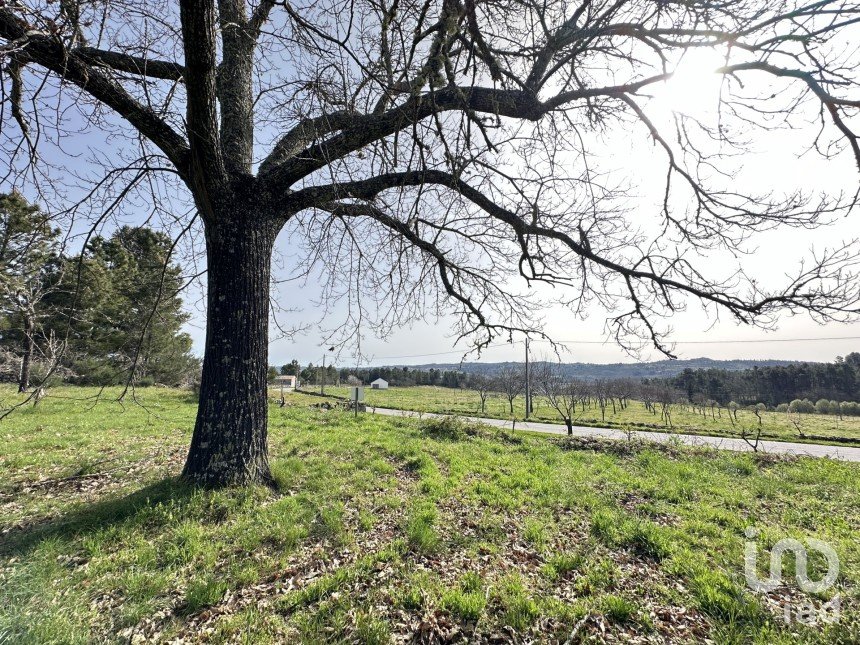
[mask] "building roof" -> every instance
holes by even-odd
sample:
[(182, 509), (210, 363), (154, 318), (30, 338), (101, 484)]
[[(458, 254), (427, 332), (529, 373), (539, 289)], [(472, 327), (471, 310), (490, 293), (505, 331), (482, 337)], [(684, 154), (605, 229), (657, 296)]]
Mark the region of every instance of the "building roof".
[(381, 378), (377, 378), (377, 379), (371, 382), (371, 384), (378, 383), (386, 383), (387, 385), (387, 381)]

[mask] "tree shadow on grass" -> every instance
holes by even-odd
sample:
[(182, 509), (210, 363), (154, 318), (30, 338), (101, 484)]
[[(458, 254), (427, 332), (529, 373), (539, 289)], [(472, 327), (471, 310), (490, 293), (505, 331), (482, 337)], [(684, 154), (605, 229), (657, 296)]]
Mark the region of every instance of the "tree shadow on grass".
[(157, 520), (158, 515), (149, 512), (160, 504), (178, 505), (178, 512), (187, 503), (198, 489), (176, 477), (169, 477), (155, 482), (124, 496), (79, 505), (61, 515), (35, 519), (22, 526), (13, 528), (0, 539), (0, 557), (22, 556), (34, 550), (45, 541), (54, 540), (69, 542), (83, 535), (130, 522), (138, 522), (142, 524), (145, 519)]

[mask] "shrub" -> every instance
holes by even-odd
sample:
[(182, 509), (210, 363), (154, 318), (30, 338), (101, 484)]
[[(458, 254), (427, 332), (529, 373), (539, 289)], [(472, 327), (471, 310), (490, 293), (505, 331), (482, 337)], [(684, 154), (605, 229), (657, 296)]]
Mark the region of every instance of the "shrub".
[(618, 516), (607, 509), (601, 509), (594, 512), (591, 519), (591, 525), (590, 530), (593, 535), (604, 544), (610, 546), (614, 544), (617, 537), (617, 526), (620, 522)]
[(384, 621), (365, 612), (360, 612), (356, 617), (356, 636), (358, 641), (370, 645), (380, 645), (391, 642), (392, 638), (388, 626)]
[(540, 548), (546, 543), (547, 539), (546, 530), (544, 524), (541, 520), (533, 519), (527, 519), (523, 528), (523, 537), (526, 542), (536, 548)]
[(420, 431), (425, 435), (438, 440), (459, 441), (472, 437), (483, 436), (492, 436), (492, 434), (486, 426), (478, 423), (470, 423), (460, 418), (451, 416), (445, 416), (443, 417), (433, 417), (423, 420), (420, 425)]
[(632, 526), (629, 530), (628, 541), (635, 550), (642, 555), (660, 561), (666, 558), (671, 553), (671, 548), (670, 543), (662, 529), (653, 523), (643, 520), (639, 520), (634, 522)]
[(860, 413), (860, 405), (855, 402), (842, 402), (841, 406), (843, 414), (850, 416), (858, 416)]
[(469, 571), (460, 579), (460, 587), (463, 591), (469, 593), (481, 591), (483, 585), (481, 577), (477, 572)]
[(794, 399), (789, 405), (789, 411), (797, 413), (810, 413), (815, 412), (815, 406), (807, 399), (799, 400), (801, 399)]
[(581, 569), (585, 562), (585, 558), (579, 553), (562, 552), (550, 556), (543, 568), (544, 575), (549, 579), (555, 581), (566, 577), (572, 572)]
[(500, 582), (497, 592), (497, 598), (503, 610), (502, 619), (504, 624), (518, 630), (526, 630), (539, 615), (539, 609), (536, 602), (529, 595), (521, 579), (516, 576), (510, 576)]
[(221, 600), (228, 588), (226, 583), (220, 580), (213, 578), (207, 578), (203, 580), (196, 580), (191, 582), (188, 587), (185, 598), (186, 604), (184, 608), (188, 613), (194, 613), (207, 606), (213, 605)]

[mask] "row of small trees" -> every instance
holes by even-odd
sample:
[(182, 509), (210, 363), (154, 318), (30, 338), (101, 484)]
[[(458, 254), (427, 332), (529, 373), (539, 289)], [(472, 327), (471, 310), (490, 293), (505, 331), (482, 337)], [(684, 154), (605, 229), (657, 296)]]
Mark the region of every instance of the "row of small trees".
[[(668, 426), (672, 424), (672, 409), (678, 404), (687, 402), (687, 398), (680, 390), (664, 384), (645, 383), (631, 379), (600, 379), (587, 381), (567, 378), (556, 364), (539, 362), (533, 369), (530, 379), (532, 393), (541, 397), (563, 420), (571, 435), (574, 415), (589, 410), (599, 410), (601, 419), (605, 420), (607, 411), (611, 410), (613, 414), (626, 408), (633, 399), (641, 400), (648, 411), (659, 416)], [(514, 414), (514, 401), (526, 392), (526, 374), (523, 367), (507, 366), (492, 376), (476, 375), (471, 381), (472, 387), (479, 393), (481, 413), (485, 413), (486, 403), (492, 394), (498, 394), (507, 400), (510, 413)]]
[[(733, 401), (724, 404), (698, 393), (690, 397), (683, 391), (665, 382), (638, 381), (634, 379), (612, 379), (582, 380), (566, 378), (559, 366), (549, 363), (539, 363), (531, 371), (530, 382), (532, 394), (541, 397), (544, 403), (557, 412), (571, 433), (575, 416), (588, 410), (599, 411), (604, 422), (609, 409), (613, 414), (628, 407), (631, 400), (641, 401), (647, 411), (660, 418), (664, 424), (672, 428), (672, 413), (681, 405), (693, 412), (712, 419), (727, 418), (733, 426), (740, 423), (738, 413), (743, 410), (755, 416), (759, 428), (763, 423), (763, 413), (770, 409), (785, 413), (808, 414), (829, 414), (842, 416), (860, 416), (860, 403), (850, 402), (797, 400), (771, 408), (762, 403), (743, 406)], [(481, 413), (485, 412), (487, 400), (494, 394), (507, 400), (509, 412), (514, 414), (514, 401), (526, 392), (526, 373), (522, 366), (508, 366), (493, 375), (476, 375), (469, 382), (479, 395)]]
[(814, 403), (808, 399), (794, 399), (791, 403), (778, 405), (776, 410), (780, 412), (788, 412), (802, 414), (827, 414), (839, 416), (840, 418), (844, 416), (860, 416), (860, 403), (848, 401), (841, 402), (834, 400), (820, 399)]

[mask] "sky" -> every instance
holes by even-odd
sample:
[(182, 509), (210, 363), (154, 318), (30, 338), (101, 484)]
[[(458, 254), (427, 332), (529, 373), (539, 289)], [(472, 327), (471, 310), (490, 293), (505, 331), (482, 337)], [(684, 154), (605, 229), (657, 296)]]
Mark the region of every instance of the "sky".
[[(780, 319), (775, 329), (765, 331), (737, 323), (725, 317), (717, 319), (694, 306), (672, 318), (674, 352), (679, 358), (750, 359), (777, 359), (807, 361), (829, 361), (853, 351), (860, 351), (860, 324), (819, 324), (803, 315)], [(857, 189), (858, 175), (852, 156), (844, 154), (828, 162), (813, 154), (801, 155), (813, 136), (814, 125), (790, 132), (759, 133), (760, 143), (743, 160), (743, 168), (734, 179), (739, 186), (752, 190), (770, 189), (789, 193), (798, 188), (832, 195)], [(742, 264), (753, 277), (778, 280), (797, 266), (797, 261), (811, 251), (855, 237), (857, 213), (819, 230), (771, 230), (757, 236)], [(365, 366), (457, 362), (464, 358), (465, 346), (456, 344), (448, 332), (450, 321), (442, 320), (401, 329), (386, 339), (375, 338), (372, 330), (366, 330), (358, 363)], [(720, 77), (711, 72), (723, 63), (718, 53), (699, 52), (689, 56), (679, 64), (673, 78), (654, 91), (654, 115), (666, 117), (675, 109), (713, 123), (720, 90)], [(594, 307), (586, 320), (579, 320), (561, 308), (546, 312), (546, 331), (554, 340), (570, 341), (559, 356), (563, 361), (605, 363), (665, 359), (658, 351), (646, 351), (633, 358), (605, 336), (605, 312)], [(605, 161), (620, 176), (634, 178), (640, 188), (638, 209), (648, 210), (658, 201), (666, 166), (661, 152), (644, 140), (632, 141), (630, 132), (617, 132), (608, 136)], [(270, 345), (270, 363), (280, 365), (292, 359), (319, 364), (325, 348), (319, 334), (313, 331), (291, 339), (275, 339)], [(524, 348), (520, 338), (513, 345), (500, 341), (477, 357), (470, 353), (464, 360), (497, 361), (523, 360)], [(300, 307), (305, 297), (302, 288), (281, 288), (280, 299)], [(309, 308), (286, 318), (297, 325), (315, 320)], [(554, 357), (547, 343), (533, 342), (532, 355)], [(335, 360), (341, 365), (356, 365), (347, 348)], [(279, 240), (282, 252), (288, 254), (284, 239)], [(718, 255), (707, 263), (723, 261)]]
[[(693, 306), (670, 321), (676, 354), (682, 359), (695, 357), (827, 361), (860, 348), (860, 323), (819, 325), (803, 315), (780, 320), (776, 329), (767, 332), (736, 324), (727, 318), (717, 319)], [(768, 189), (789, 192), (797, 188), (834, 195), (841, 191), (856, 192), (859, 176), (851, 155), (843, 154), (827, 162), (813, 154), (799, 156), (815, 135), (816, 124), (794, 124), (795, 129), (759, 133), (755, 150), (739, 161), (743, 166), (733, 180), (740, 189)], [(444, 318), (397, 330), (389, 338), (377, 339), (372, 328), (362, 329), (361, 358), (355, 359), (355, 346), (345, 346), (339, 353), (328, 354), (327, 361), (352, 366), (456, 362), (462, 358), (467, 346), (453, 342), (451, 319)], [(601, 167), (634, 184), (636, 197), (629, 203), (635, 217), (653, 218), (665, 171), (665, 159), (660, 150), (639, 133), (617, 129), (602, 136)], [(320, 321), (320, 313), (314, 304), (314, 283), (290, 282), (276, 285), (274, 297), (282, 310), (277, 319), (282, 327), (308, 329), (285, 339), (273, 328), (269, 364), (280, 365), (293, 359), (318, 365), (328, 344), (319, 329), (319, 322), (325, 327), (337, 323), (338, 309), (333, 310), (331, 319)], [(721, 78), (710, 71), (723, 64), (719, 54), (703, 52), (691, 54), (678, 64), (674, 78), (653, 89), (651, 117), (666, 120), (674, 109), (714, 123)], [(760, 234), (742, 262), (749, 273), (764, 281), (775, 280), (792, 271), (798, 259), (809, 252), (856, 236), (857, 213), (819, 231), (777, 230)], [(660, 352), (648, 351), (631, 358), (605, 336), (606, 312), (595, 307), (581, 320), (558, 308), (544, 312), (546, 334), (560, 341), (568, 341), (561, 360), (604, 363), (662, 359)], [(64, 156), (56, 158), (63, 171), (75, 173), (85, 160), (111, 147), (110, 137), (96, 130), (65, 140)], [(186, 301), (192, 317), (187, 326), (197, 354), (202, 355), (205, 332), (205, 318), (200, 293), (189, 291)], [(522, 359), (522, 338), (511, 344), (498, 341), (479, 356), (467, 355), (467, 360), (496, 361)], [(126, 223), (146, 221), (151, 206), (140, 200), (129, 202)], [(276, 250), (288, 268), (294, 256), (287, 233), (280, 234)], [(551, 354), (547, 343), (534, 342), (532, 354), (539, 358)], [(717, 255), (700, 258), (706, 265), (719, 266), (727, 258)], [(276, 266), (275, 275), (283, 278), (284, 270)]]

